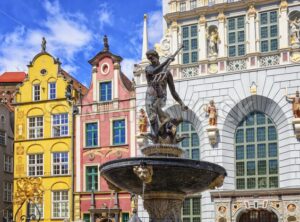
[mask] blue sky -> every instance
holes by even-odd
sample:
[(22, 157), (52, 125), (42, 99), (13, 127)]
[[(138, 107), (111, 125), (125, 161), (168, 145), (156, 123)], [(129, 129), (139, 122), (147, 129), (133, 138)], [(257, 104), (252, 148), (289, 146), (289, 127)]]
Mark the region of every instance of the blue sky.
[(87, 62), (103, 48), (103, 35), (106, 34), (109, 39), (110, 51), (123, 57), (122, 69), (130, 79), (132, 76), (132, 70), (133, 64), (139, 62), (141, 56), (143, 21), (143, 15), (148, 13), (149, 46), (150, 48), (161, 39), (162, 33), (162, 23), (161, 0), (46, 0), (0, 0), (0, 73), (7, 71), (28, 71), (26, 66), (29, 62), (40, 50), (41, 39), (44, 35), (47, 40), (47, 51), (55, 57), (59, 57), (62, 63), (62, 68), (66, 70), (84, 84), (88, 86), (91, 76), (91, 65)]

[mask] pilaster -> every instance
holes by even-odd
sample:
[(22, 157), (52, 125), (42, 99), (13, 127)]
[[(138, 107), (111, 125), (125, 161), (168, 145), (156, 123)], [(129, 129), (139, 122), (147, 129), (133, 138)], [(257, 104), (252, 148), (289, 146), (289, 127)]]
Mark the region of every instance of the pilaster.
[[(178, 35), (179, 27), (176, 21), (173, 21), (171, 25), (171, 49), (172, 55), (177, 50), (178, 46)], [(174, 60), (173, 64), (179, 64), (179, 55), (177, 55)]]
[(118, 83), (120, 72), (120, 64), (118, 63), (114, 63), (114, 72), (113, 87), (113, 99), (117, 99), (119, 98), (118, 87)]
[(220, 12), (218, 16), (219, 25), (218, 29), (219, 39), (220, 39), (218, 56), (222, 58), (225, 57), (225, 18), (226, 18), (223, 12)]
[(249, 33), (248, 37), (249, 43), (249, 49), (248, 53), (255, 53), (257, 48), (256, 42), (260, 40), (257, 39), (258, 36), (255, 34), (258, 33), (256, 27), (256, 21), (255, 21), (257, 13), (256, 10), (252, 4), (249, 8), (248, 13), (248, 19)]
[(201, 16), (199, 20), (199, 32), (198, 36), (199, 40), (198, 41), (198, 45), (202, 47), (201, 48), (199, 54), (199, 60), (206, 60), (207, 58), (207, 48), (206, 31), (206, 19), (204, 15), (201, 15)]
[(282, 0), (279, 7), (280, 8), (279, 23), (279, 34), (280, 32), (279, 41), (279, 45), (280, 49), (285, 49), (289, 47), (289, 25), (288, 23), (289, 19), (287, 14), (288, 4), (286, 0)]

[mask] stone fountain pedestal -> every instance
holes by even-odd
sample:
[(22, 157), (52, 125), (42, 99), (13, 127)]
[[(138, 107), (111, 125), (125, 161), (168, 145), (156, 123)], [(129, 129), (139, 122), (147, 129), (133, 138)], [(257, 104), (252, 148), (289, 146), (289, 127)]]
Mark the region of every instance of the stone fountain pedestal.
[(181, 210), (184, 198), (188, 195), (200, 192), (222, 186), (226, 173), (224, 168), (216, 164), (202, 161), (181, 158), (183, 151), (179, 146), (170, 144), (150, 144), (141, 149), (145, 157), (140, 157), (114, 160), (103, 164), (100, 168), (100, 173), (114, 189), (118, 188), (141, 196), (144, 201), (144, 208), (148, 211), (151, 222), (181, 222)]

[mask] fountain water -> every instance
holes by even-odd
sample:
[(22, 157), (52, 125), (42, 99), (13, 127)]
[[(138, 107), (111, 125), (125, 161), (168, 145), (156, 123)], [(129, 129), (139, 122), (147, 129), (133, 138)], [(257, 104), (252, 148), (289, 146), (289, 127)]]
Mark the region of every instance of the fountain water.
[(121, 189), (136, 194), (141, 195), (144, 201), (144, 208), (148, 211), (151, 222), (181, 222), (181, 210), (184, 199), (187, 195), (222, 186), (226, 173), (224, 168), (213, 163), (181, 158), (183, 151), (177, 144), (185, 138), (179, 137), (176, 133), (177, 126), (182, 122), (182, 118), (179, 119), (171, 118), (162, 108), (166, 99), (166, 86), (169, 85), (171, 93), (175, 100), (181, 105), (184, 113), (188, 108), (184, 104), (175, 90), (172, 75), (167, 69), (169, 65), (181, 48), (175, 54), (171, 56), (164, 62), (160, 65), (158, 54), (153, 50), (147, 51), (147, 57), (151, 63), (145, 70), (148, 83), (148, 87), (146, 95), (146, 110), (151, 123), (152, 133), (142, 134), (145, 138), (152, 140), (152, 144), (145, 143), (141, 151), (145, 157), (140, 157), (114, 160), (103, 164), (100, 168), (101, 175), (105, 178), (112, 189)]

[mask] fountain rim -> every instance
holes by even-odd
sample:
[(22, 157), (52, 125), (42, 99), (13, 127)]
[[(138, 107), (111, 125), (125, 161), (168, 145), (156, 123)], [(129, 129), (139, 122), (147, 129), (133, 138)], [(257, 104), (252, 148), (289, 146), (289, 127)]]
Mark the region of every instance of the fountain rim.
[(184, 158), (172, 157), (148, 156), (150, 157), (135, 157), (125, 158), (114, 160), (113, 160), (106, 162), (99, 167), (99, 172), (104, 172), (111, 169), (115, 169), (116, 167), (120, 168), (124, 167), (142, 165), (140, 164), (145, 164), (151, 166), (168, 166), (179, 167), (196, 168), (204, 170), (212, 171), (213, 172), (217, 172), (222, 175), (227, 176), (227, 172), (226, 172), (225, 168), (217, 164), (211, 162), (200, 160), (196, 160)]

